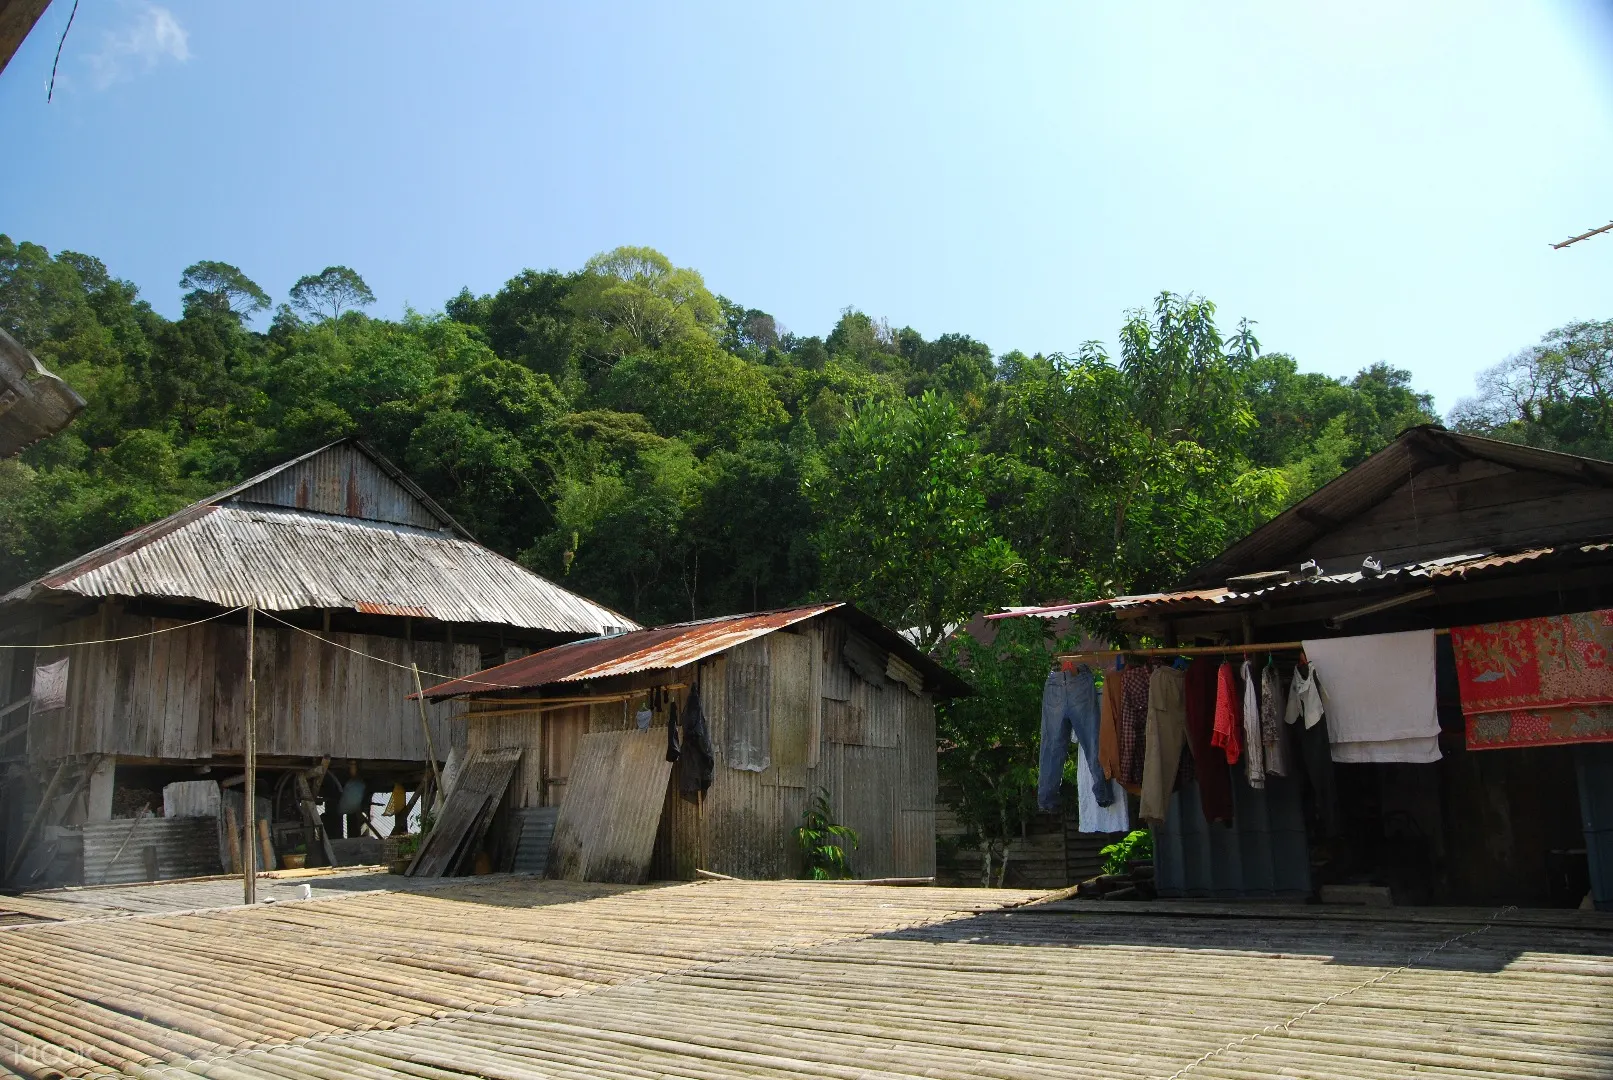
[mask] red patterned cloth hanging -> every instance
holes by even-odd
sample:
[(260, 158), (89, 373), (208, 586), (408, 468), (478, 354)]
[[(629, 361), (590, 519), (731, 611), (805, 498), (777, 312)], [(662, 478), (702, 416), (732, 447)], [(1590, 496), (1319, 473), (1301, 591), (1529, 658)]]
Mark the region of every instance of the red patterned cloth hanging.
[(1613, 741), (1613, 610), (1601, 610), (1451, 629), (1451, 636), (1470, 750)]

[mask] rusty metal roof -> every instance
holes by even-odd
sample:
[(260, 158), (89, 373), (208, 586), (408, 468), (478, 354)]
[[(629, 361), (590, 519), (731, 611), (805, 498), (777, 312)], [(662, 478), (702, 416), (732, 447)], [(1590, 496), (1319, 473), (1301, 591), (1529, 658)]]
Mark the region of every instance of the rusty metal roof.
[[(591, 635), (639, 629), (635, 621), (561, 587), (476, 543), (421, 492), (419, 506), (405, 507), (418, 490), (368, 447), (344, 441), (304, 456), (128, 534), (0, 597), (0, 605), (61, 596), (153, 598), (200, 601), (230, 607), (252, 604), (268, 610), (335, 609)], [(303, 505), (268, 505), (265, 481), (305, 463), (314, 487), (287, 493)], [(302, 508), (311, 504), (372, 508), (385, 517), (413, 516), (438, 526), (433, 528)], [(346, 461), (340, 470), (312, 460), (322, 455)]]
[(676, 669), (717, 654), (745, 642), (831, 612), (838, 612), (860, 631), (922, 672), (926, 685), (958, 697), (971, 692), (968, 686), (897, 633), (846, 603), (830, 602), (782, 610), (714, 618), (646, 629), (566, 644), (426, 689), (426, 696), (433, 699), (487, 692), (490, 686), (502, 689), (531, 689), (656, 670)]
[(1150, 610), (1225, 604), (1269, 598), (1280, 591), (1359, 587), (1400, 578), (1435, 580), (1479, 575), (1547, 557), (1597, 553), (1613, 550), (1613, 542), (1598, 542), (1534, 548), (1506, 554), (1487, 552), (1469, 553), (1387, 567), (1380, 573), (1364, 570), (1311, 576), (1292, 576), (1247, 589), (1219, 588), (1197, 589), (1129, 595), (1076, 603), (1033, 608), (1011, 608), (987, 617), (997, 619), (1027, 616), (1050, 618), (1082, 611), (1104, 610), (1116, 612), (1145, 608)]

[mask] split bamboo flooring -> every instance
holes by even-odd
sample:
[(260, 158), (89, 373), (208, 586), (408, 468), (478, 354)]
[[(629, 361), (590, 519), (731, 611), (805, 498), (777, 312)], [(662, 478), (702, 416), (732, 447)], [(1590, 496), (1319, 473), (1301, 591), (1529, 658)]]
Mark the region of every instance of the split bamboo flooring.
[[(38, 891), (15, 896), (0, 896), (0, 923), (111, 917), (133, 914), (185, 911), (239, 905), (242, 894), (242, 879), (238, 874), (211, 877), (121, 885), (74, 887)], [(300, 898), (302, 884), (307, 884), (313, 896), (323, 898), (359, 892), (406, 888), (415, 880), (388, 874), (376, 866), (278, 871), (260, 874), (257, 885), (258, 898), (277, 901)]]
[(151, 1080), (416, 1077), (424, 1080), (695, 1077), (704, 1080), (805, 1076), (838, 1080), (988, 1077), (1004, 1080), (1246, 1080), (1257, 1077), (1363, 1080), (1408, 1077), (1600, 1079), (1613, 1076), (1613, 921), (1365, 911), (1319, 921), (1251, 908), (1032, 902), (1035, 894), (841, 884), (720, 882), (593, 892), (516, 879), (415, 894), (377, 894), (234, 910), (18, 927), (0, 931), (0, 1045), (4, 1066), (26, 1077), (131, 1075)]

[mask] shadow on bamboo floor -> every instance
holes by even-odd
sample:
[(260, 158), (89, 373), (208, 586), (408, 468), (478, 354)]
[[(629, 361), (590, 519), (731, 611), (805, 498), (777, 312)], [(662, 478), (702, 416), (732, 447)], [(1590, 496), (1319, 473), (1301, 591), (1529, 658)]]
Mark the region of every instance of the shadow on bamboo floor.
[(892, 939), (961, 946), (980, 945), (1051, 949), (1179, 949), (1187, 953), (1250, 953), (1262, 955), (1323, 957), (1331, 964), (1371, 967), (1395, 967), (1410, 963), (1421, 969), (1498, 973), (1529, 952), (1592, 957), (1613, 957), (1613, 919), (1514, 919), (1488, 911), (1444, 909), (1443, 916), (1414, 918), (1378, 913), (1312, 915), (1265, 912), (1256, 907), (1241, 913), (1127, 910), (1127, 906), (1086, 903), (1023, 907), (1012, 911), (989, 912), (936, 925), (879, 935)]

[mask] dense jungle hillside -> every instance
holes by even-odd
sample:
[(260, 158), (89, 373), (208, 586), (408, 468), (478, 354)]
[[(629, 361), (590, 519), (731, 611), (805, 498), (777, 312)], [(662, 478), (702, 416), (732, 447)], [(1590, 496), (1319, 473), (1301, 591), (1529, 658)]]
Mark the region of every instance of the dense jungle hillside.
[[(700, 274), (644, 247), (605, 252), (574, 271), (522, 270), (491, 296), (461, 291), (438, 311), (382, 320), (366, 314), (374, 299), (358, 272), (333, 266), (290, 285), (281, 303), (231, 264), (203, 261), (185, 271), (183, 316), (168, 320), (95, 257), (0, 237), (0, 323), (83, 394), (90, 405), (67, 432), (0, 466), (0, 587), (6, 587), (281, 460), (342, 436), (361, 436), (408, 471), (482, 542), (560, 582), (649, 623), (778, 606), (821, 595), (847, 596), (933, 642), (948, 622), (990, 605), (1159, 587), (1415, 424), (1436, 419), (1406, 372), (1367, 359), (1351, 379), (1302, 372), (1295, 357), (1262, 350), (1253, 321), (1223, 319), (1207, 298), (1164, 292), (1133, 311), (1117, 312), (1119, 356), (1090, 341), (1063, 352), (1000, 354), (962, 331), (931, 338), (849, 307), (826, 334), (791, 333), (766, 312), (709, 292)], [(1567, 327), (1489, 373), (1455, 418), (1465, 427), (1564, 448), (1603, 451), (1611, 414), (1573, 366), (1610, 337), (1604, 324)]]

